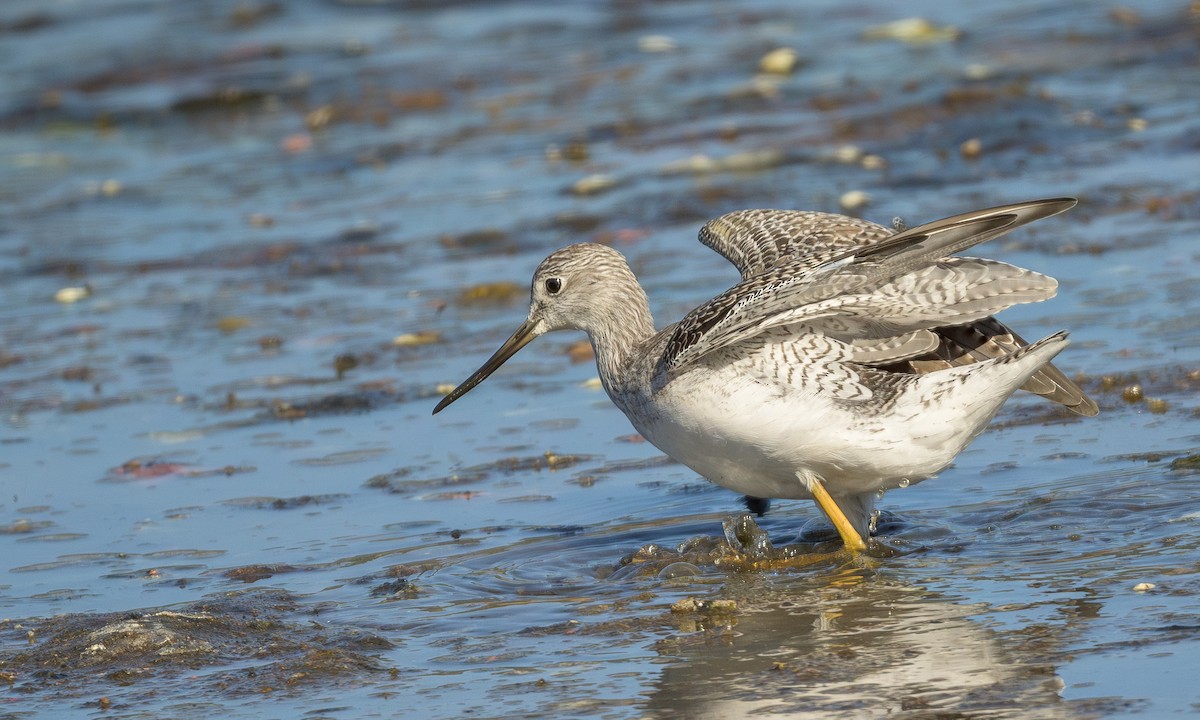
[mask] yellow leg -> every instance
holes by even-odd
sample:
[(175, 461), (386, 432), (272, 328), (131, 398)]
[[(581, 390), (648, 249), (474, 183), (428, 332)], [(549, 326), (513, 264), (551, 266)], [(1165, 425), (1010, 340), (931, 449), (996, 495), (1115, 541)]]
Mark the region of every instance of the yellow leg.
[(843, 541), (845, 547), (853, 552), (858, 552), (866, 550), (866, 544), (863, 539), (828, 493), (819, 479), (813, 478), (810, 490), (816, 502), (833, 523)]

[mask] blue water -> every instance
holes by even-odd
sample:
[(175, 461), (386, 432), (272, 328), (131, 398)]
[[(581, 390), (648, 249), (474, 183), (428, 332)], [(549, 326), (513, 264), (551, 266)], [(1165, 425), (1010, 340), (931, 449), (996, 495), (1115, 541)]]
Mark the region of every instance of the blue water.
[[(1169, 464), (1196, 452), (1200, 343), (1195, 25), (1183, 2), (1141, 2), (1129, 14), (1090, 3), (1037, 1), (981, 6), (761, 2), (628, 4), (57, 1), (8, 0), (0, 9), (0, 670), (4, 712), (16, 717), (277, 717), (742, 717), (754, 709), (790, 716), (1155, 717), (1193, 712), (1200, 698), (1185, 674), (1200, 661), (1195, 635), (1200, 549), (1195, 473)], [(984, 206), (1042, 196), (1077, 195), (1079, 208), (984, 247), (988, 255), (1058, 277), (1059, 297), (1004, 314), (1027, 338), (1069, 328), (1073, 343), (1057, 362), (1099, 400), (1101, 416), (1071, 423), (1020, 396), (941, 478), (889, 494), (880, 504), (903, 518), (896, 556), (862, 565), (832, 558), (790, 571), (733, 574), (706, 565), (691, 581), (610, 572), (637, 548), (715, 535), (741, 499), (658, 457), (594, 385), (595, 365), (568, 358), (572, 335), (544, 337), (436, 419), (438, 387), (465, 379), (524, 317), (527, 278), (543, 255), (570, 241), (608, 241), (628, 256), (662, 325), (736, 281), (736, 271), (693, 239), (704, 219), (749, 206), (835, 210), (848, 190), (868, 192), (867, 219), (915, 223)], [(55, 617), (147, 612), (274, 589), (295, 601), (263, 646), (314, 627), (386, 641), (362, 653), (378, 666), (277, 684), (292, 671), (279, 654), (229, 653), (185, 668), (157, 665), (128, 685), (69, 657), (48, 681), (22, 655), (55, 646)], [(909, 15), (961, 30), (958, 40), (865, 39), (864, 30)], [(782, 501), (761, 522), (782, 543), (816, 510)], [(695, 619), (668, 612), (684, 596), (736, 600), (735, 615)], [(758, 77), (758, 58), (779, 45), (796, 48), (802, 63), (786, 78)], [(679, 171), (697, 155), (719, 163), (749, 155), (773, 158), (748, 171)], [(516, 296), (470, 303), (463, 292), (493, 281), (517, 284)], [(831, 159), (849, 144), (885, 160), (883, 170)], [(611, 190), (581, 195), (573, 186), (592, 174), (610, 178)], [(397, 335), (434, 332), (434, 343), (395, 346)], [(673, 52), (639, 50), (654, 35), (669, 36)], [(403, 576), (411, 593), (372, 593)], [(964, 158), (959, 144), (979, 137), (982, 154)], [(546, 468), (546, 453), (579, 459)]]

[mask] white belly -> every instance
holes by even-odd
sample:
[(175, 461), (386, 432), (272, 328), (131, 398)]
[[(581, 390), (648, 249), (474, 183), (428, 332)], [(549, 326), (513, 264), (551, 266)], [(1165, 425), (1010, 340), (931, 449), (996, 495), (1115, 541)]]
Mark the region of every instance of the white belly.
[(636, 428), (655, 446), (708, 479), (740, 493), (767, 498), (811, 498), (803, 478), (818, 476), (832, 495), (850, 495), (877, 491), (924, 479), (947, 466), (974, 434), (963, 433), (959, 423), (902, 417), (894, 414), (860, 415), (847, 410), (846, 406), (789, 388), (784, 390), (723, 373), (719, 381), (707, 386), (708, 393), (686, 383), (668, 385), (656, 397), (651, 413), (628, 413)]

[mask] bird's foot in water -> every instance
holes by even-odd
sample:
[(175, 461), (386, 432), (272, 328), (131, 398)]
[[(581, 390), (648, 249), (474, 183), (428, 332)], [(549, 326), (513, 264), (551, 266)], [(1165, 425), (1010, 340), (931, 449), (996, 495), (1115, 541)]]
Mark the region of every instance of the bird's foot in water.
[(750, 514), (745, 513), (725, 519), (723, 523), (727, 551), (715, 560), (716, 564), (723, 568), (744, 571), (771, 571), (801, 567), (828, 561), (830, 557), (845, 553), (836, 532), (830, 527), (832, 539), (839, 541), (837, 547), (830, 543), (827, 549), (818, 549), (810, 545), (788, 545), (777, 547), (772, 543), (766, 531), (761, 528)]
[[(796, 542), (804, 543), (819, 544), (840, 539), (838, 532), (832, 523), (825, 516), (818, 516), (810, 519), (802, 526)], [(894, 534), (908, 525), (897, 515), (888, 511), (876, 510), (873, 515), (869, 527), (869, 538)]]
[(769, 498), (761, 498), (749, 495), (743, 496), (743, 502), (748, 511), (752, 513), (757, 517), (761, 517), (767, 513), (770, 508), (771, 502)]

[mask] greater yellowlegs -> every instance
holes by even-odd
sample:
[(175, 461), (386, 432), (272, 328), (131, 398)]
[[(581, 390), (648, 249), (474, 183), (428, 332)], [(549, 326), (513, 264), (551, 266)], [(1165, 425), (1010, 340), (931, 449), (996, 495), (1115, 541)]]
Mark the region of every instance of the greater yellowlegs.
[(742, 281), (659, 332), (655, 330), (646, 295), (620, 252), (591, 242), (568, 246), (549, 255), (534, 272), (528, 318), (481, 367), (437, 404), (435, 414), (468, 392), (535, 337), (554, 330), (583, 330), (591, 340), (602, 385), (640, 434), (664, 452), (711, 481), (754, 498), (812, 498), (830, 518), (848, 549), (863, 550), (877, 493), (923, 480), (948, 466), (1019, 387), (1038, 394), (1081, 415), (1096, 415), (1098, 406), (1049, 362), (1068, 345), (1065, 331), (1030, 344), (991, 316), (1012, 305), (1049, 299), (1058, 289), (1055, 279), (998, 261), (952, 255), (1033, 221), (1065, 211), (1077, 203), (1071, 198), (1030, 201), (977, 211), (898, 231), (855, 218), (819, 212), (744, 210), (717, 217), (701, 228), (700, 240), (732, 262), (742, 273)]

